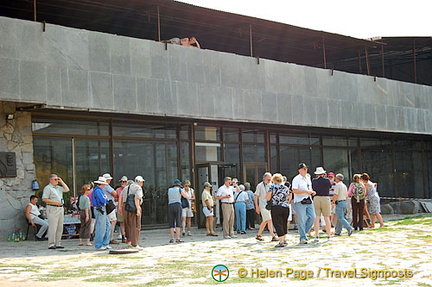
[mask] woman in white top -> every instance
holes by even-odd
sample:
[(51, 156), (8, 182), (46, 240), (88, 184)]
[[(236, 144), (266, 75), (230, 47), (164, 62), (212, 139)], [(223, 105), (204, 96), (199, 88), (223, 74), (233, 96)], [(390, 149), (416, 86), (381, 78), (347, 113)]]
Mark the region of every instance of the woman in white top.
[(31, 194), (30, 199), (30, 203), (26, 206), (25, 215), (29, 223), (33, 226), (40, 225), (41, 227), (36, 235), (36, 240), (40, 241), (43, 240), (43, 236), (46, 232), (48, 228), (48, 222), (46, 219), (42, 219), (39, 217), (41, 213), (40, 212), (36, 204), (38, 200), (37, 196)]
[(187, 222), (187, 230), (188, 228), (187, 235), (191, 237), (191, 220), (193, 216), (192, 203), (195, 199), (195, 196), (194, 191), (190, 186), (191, 184), (189, 180), (185, 180), (183, 183), (183, 189), (182, 191), (187, 195), (188, 203), (189, 201), (189, 206), (184, 208), (182, 208), (182, 235), (184, 236), (186, 235), (185, 231), (186, 225), (186, 220)]

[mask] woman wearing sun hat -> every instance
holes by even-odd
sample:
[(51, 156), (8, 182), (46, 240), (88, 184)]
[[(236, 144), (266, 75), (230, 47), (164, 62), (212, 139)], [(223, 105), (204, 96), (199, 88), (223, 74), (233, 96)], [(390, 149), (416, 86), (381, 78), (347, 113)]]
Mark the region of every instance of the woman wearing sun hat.
[(180, 239), (180, 233), (182, 221), (182, 213), (181, 198), (183, 195), (186, 199), (187, 197), (186, 193), (181, 189), (181, 182), (178, 178), (173, 181), (173, 185), (168, 191), (168, 220), (170, 231), (170, 239), (169, 243), (174, 243), (174, 228), (176, 228), (176, 238), (175, 242), (179, 243), (184, 241)]

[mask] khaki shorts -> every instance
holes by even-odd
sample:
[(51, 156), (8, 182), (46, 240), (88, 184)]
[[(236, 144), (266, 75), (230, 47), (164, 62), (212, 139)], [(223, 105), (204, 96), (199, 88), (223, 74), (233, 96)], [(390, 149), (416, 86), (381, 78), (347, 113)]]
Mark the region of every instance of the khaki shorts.
[(263, 223), (264, 222), (272, 219), (271, 216), (271, 215), (270, 211), (265, 208), (266, 207), (262, 208), (261, 207), (260, 205), (260, 209)]
[(118, 213), (117, 216), (117, 222), (124, 222), (124, 218), (123, 214)]
[(108, 218), (111, 223), (111, 221), (115, 221), (117, 220), (116, 209), (114, 209), (109, 215), (108, 213)]
[(313, 200), (316, 216), (318, 217), (322, 214), (324, 216), (330, 216), (331, 214), (331, 201), (329, 197), (330, 196), (315, 196)]
[(194, 216), (191, 208), (189, 207), (187, 208), (182, 208), (182, 217), (192, 217)]

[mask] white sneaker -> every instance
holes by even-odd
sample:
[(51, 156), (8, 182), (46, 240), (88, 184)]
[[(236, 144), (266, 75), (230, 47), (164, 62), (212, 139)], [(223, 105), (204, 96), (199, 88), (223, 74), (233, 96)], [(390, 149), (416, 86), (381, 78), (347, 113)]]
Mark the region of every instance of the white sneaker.
[(144, 250), (144, 248), (138, 245), (137, 246), (133, 248), (140, 250)]
[(235, 234), (231, 235), (231, 238), (237, 238), (237, 235), (233, 235)]
[(226, 236), (223, 238), (227, 239), (231, 239), (233, 237), (229, 236)]
[(118, 240), (122, 240), (122, 235), (120, 233), (117, 238)]
[(188, 231), (187, 234), (187, 236), (192, 236), (190, 231)]
[(107, 245), (102, 247), (105, 247), (105, 249), (111, 249), (113, 248), (109, 245)]
[(105, 250), (107, 249), (106, 246), (103, 246), (99, 248), (96, 248), (96, 250), (102, 250), (100, 251)]

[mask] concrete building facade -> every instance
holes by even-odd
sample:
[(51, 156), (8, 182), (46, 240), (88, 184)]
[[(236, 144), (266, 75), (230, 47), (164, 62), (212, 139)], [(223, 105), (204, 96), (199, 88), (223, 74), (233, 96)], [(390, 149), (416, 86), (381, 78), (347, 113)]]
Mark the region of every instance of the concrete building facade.
[[(382, 187), (382, 195), (431, 198), (432, 168), (432, 87), (375, 77), (328, 70), (208, 50), (194, 49), (151, 41), (39, 23), (0, 17), (0, 58), (1, 150), (17, 154), (17, 177), (0, 179), (0, 193), (4, 199), (0, 204), (0, 237), (25, 225), (23, 212), (28, 197), (32, 194), (31, 181), (37, 179), (42, 189), (47, 182), (46, 175), (57, 171), (77, 193), (82, 184), (105, 172), (112, 172), (116, 179), (125, 174), (131, 177), (141, 173), (146, 180), (147, 213), (142, 222), (149, 225), (165, 223), (164, 205), (166, 189), (175, 178), (192, 179), (200, 194), (202, 181), (210, 180), (218, 184), (221, 175), (232, 175), (257, 184), (262, 171), (282, 172), (293, 178), (299, 160), (314, 166), (320, 165), (345, 173), (347, 177), (359, 171), (368, 172)], [(7, 114), (15, 114), (15, 120), (6, 120)], [(404, 187), (394, 191), (401, 179)], [(333, 161), (341, 152), (342, 162)], [(385, 172), (373, 168), (382, 165)], [(400, 158), (402, 153), (409, 154), (408, 158)], [(421, 172), (421, 181), (416, 177)]]

